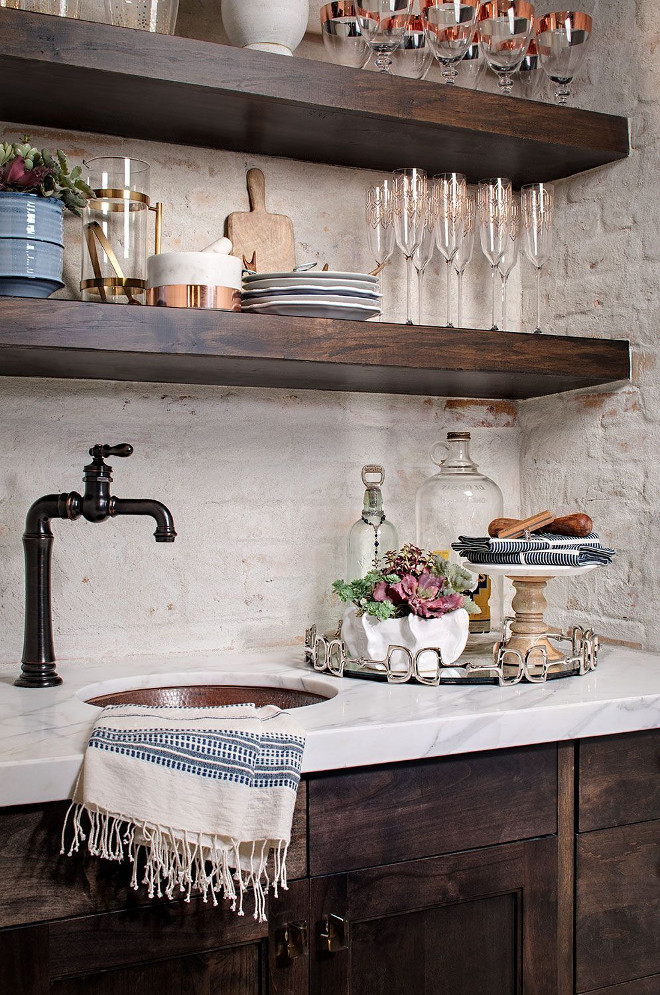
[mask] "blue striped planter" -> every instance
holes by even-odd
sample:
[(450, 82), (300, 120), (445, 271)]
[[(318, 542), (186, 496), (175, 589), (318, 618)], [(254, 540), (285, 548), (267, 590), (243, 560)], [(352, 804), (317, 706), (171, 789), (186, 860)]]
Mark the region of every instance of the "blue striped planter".
[(64, 286), (62, 279), (63, 257), (63, 206), (60, 201), (31, 194), (0, 192), (0, 295), (45, 298)]

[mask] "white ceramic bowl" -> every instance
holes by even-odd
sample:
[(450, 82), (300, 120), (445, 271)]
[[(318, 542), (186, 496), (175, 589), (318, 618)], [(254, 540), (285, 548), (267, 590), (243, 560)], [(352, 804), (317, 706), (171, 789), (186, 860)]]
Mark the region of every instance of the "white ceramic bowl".
[(291, 56), (303, 38), (307, 26), (309, 10), (308, 0), (222, 0), (222, 18), (224, 27), (231, 44), (235, 46)]

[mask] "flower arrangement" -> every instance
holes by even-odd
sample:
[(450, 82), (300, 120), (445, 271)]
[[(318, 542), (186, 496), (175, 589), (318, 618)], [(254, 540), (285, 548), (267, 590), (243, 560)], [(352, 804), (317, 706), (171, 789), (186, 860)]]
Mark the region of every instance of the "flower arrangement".
[(381, 565), (368, 573), (362, 578), (348, 583), (343, 580), (334, 581), (333, 589), (343, 603), (354, 603), (358, 616), (370, 615), (381, 621), (413, 615), (426, 619), (436, 619), (463, 607), (469, 614), (478, 614), (480, 610), (465, 592), (474, 582), (473, 574), (457, 565), (452, 564), (440, 556), (407, 543), (399, 552), (391, 551), (384, 554)]
[(69, 211), (79, 216), (81, 208), (85, 207), (88, 198), (93, 195), (93, 191), (82, 178), (82, 166), (77, 166), (70, 170), (66, 154), (59, 149), (54, 156), (46, 150), (38, 150), (31, 145), (29, 138), (25, 137), (22, 142), (0, 144), (0, 191), (10, 192), (29, 193), (42, 197), (60, 200)]

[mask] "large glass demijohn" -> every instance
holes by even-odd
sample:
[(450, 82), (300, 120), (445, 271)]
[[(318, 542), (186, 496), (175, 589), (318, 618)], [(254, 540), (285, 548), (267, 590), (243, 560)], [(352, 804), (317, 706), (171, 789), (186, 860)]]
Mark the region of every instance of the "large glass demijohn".
[[(440, 471), (427, 479), (419, 488), (416, 495), (416, 529), (418, 546), (438, 553), (454, 562), (460, 562), (460, 556), (450, 548), (459, 536), (487, 536), (489, 522), (503, 516), (503, 499), (501, 490), (494, 481), (479, 471), (470, 454), (470, 432), (449, 432), (447, 442), (435, 444), (431, 452), (431, 458)], [(491, 608), (493, 624), (499, 626), (501, 622), (501, 597), (491, 598), (491, 585), (489, 577), (480, 576), (473, 598), (481, 609), (481, 614), (470, 617), (470, 629), (472, 633), (488, 632), (491, 628)]]

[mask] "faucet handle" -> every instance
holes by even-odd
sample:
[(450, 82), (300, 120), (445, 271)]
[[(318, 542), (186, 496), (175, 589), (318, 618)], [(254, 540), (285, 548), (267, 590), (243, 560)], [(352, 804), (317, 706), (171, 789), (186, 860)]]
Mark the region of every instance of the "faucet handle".
[(104, 458), (112, 456), (123, 457), (128, 457), (134, 452), (133, 448), (130, 444), (124, 443), (113, 446), (105, 444), (104, 445), (98, 444), (94, 446), (89, 450), (89, 454), (94, 458)]

